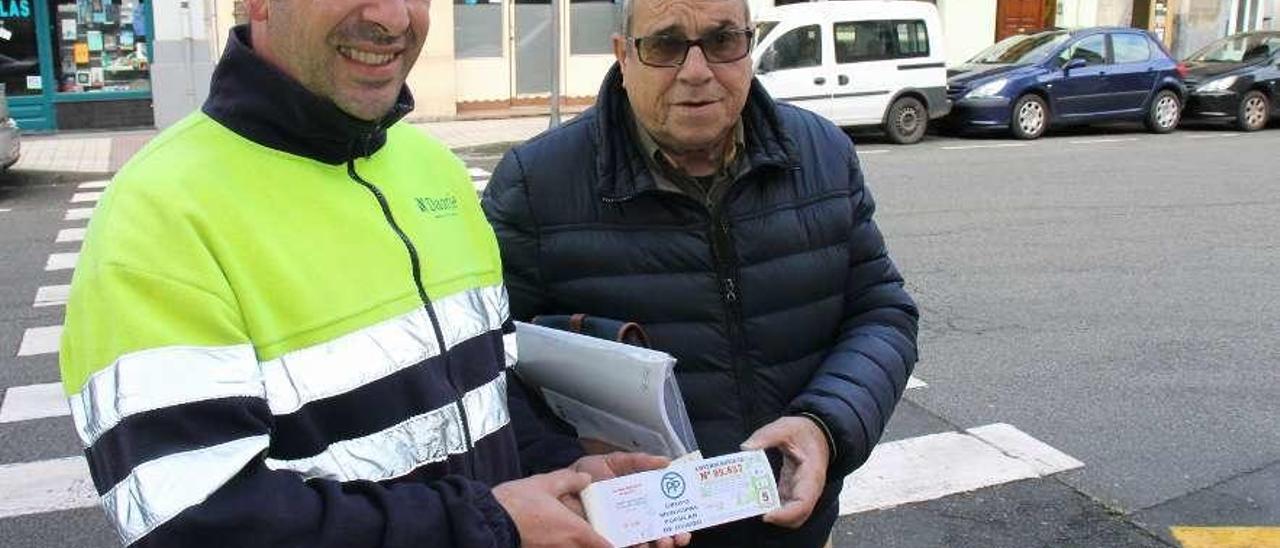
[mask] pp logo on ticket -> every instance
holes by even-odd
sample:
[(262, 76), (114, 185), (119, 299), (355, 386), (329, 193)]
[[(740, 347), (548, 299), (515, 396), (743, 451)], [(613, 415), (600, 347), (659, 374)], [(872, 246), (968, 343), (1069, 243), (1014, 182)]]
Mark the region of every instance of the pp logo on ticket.
[(686, 488), (686, 483), (682, 476), (675, 472), (668, 472), (662, 477), (661, 484), (661, 490), (666, 497), (674, 500), (679, 498), (684, 495)]

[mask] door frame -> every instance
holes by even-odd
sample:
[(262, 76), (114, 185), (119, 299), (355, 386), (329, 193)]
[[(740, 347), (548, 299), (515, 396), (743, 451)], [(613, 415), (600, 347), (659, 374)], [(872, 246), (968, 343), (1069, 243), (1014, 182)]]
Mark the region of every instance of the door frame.
[[(1056, 21), (1057, 7), (1057, 0), (1040, 0), (1041, 4), (1041, 17), (1040, 28), (1046, 28), (1053, 27)], [(1009, 2), (1020, 0), (997, 0), (994, 35), (995, 43), (1009, 36), (1001, 36), (1003, 25), (1005, 9)]]

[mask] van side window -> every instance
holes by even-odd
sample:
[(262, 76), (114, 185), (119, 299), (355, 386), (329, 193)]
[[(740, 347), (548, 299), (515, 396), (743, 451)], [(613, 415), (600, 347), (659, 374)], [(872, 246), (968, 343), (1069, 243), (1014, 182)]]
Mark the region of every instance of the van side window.
[(925, 22), (921, 20), (904, 20), (898, 21), (879, 20), (875, 21), (840, 22), (835, 24), (835, 43), (837, 64), (921, 57), (926, 57), (930, 55), (928, 31)]
[(764, 71), (771, 71), (820, 66), (821, 62), (821, 40), (820, 27), (816, 25), (808, 25), (791, 30), (779, 37), (761, 57), (760, 69)]
[(895, 25), (897, 41), (898, 58), (928, 57), (930, 53), (928, 33), (925, 21), (895, 21)]

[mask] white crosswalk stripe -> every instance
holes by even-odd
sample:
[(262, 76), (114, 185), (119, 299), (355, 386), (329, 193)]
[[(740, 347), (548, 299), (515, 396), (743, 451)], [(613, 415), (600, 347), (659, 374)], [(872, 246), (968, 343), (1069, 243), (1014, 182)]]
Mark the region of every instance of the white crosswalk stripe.
[(1083, 466), (1080, 462), (1008, 425), (998, 424), (970, 430), (966, 433), (947, 432), (902, 440), (879, 445), (864, 466), (846, 478), (840, 500), (840, 514), (845, 515), (925, 501), (1015, 481), (1041, 477)]
[(58, 352), (63, 326), (57, 326), (30, 328), (25, 331), (18, 350), (17, 356), (31, 356)]
[(70, 292), (70, 285), (57, 285), (55, 286), (47, 286), (38, 288), (33, 307), (65, 306)]
[(70, 414), (67, 398), (64, 393), (61, 382), (37, 385), (13, 387), (6, 390), (3, 401), (0, 405), (0, 423), (8, 423), (52, 417), (66, 416)]
[(71, 457), (61, 459), (5, 465), (0, 465), (0, 507), (0, 518), (4, 518), (78, 508), (95, 506), (99, 501), (83, 457)]
[(78, 203), (97, 202), (102, 196), (104, 192), (79, 192), (74, 194), (71, 200), (72, 203)]
[(60, 230), (55, 240), (56, 243), (78, 242), (83, 241), (87, 230), (86, 228), (71, 228)]
[(90, 182), (86, 182), (79, 185), (78, 188), (83, 190), (104, 189), (109, 185), (110, 181), (94, 181)]
[(70, 253), (55, 253), (50, 255), (46, 265), (46, 271), (52, 271), (74, 269), (78, 258), (79, 252), (72, 252)]
[(87, 220), (93, 215), (94, 208), (73, 208), (68, 210), (64, 218), (65, 221)]

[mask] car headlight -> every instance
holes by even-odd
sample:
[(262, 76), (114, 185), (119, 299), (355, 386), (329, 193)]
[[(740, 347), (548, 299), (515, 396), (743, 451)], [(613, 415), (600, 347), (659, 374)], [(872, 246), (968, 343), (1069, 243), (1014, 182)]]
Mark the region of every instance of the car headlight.
[(965, 97), (968, 98), (984, 98), (999, 97), (1002, 92), (1008, 83), (1008, 79), (998, 79), (982, 85), (969, 92)]
[(1232, 87), (1237, 82), (1238, 78), (1237, 76), (1230, 76), (1211, 81), (1201, 86), (1196, 90), (1199, 92), (1220, 92), (1225, 91)]

